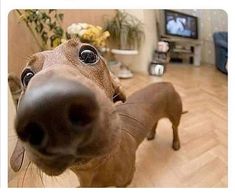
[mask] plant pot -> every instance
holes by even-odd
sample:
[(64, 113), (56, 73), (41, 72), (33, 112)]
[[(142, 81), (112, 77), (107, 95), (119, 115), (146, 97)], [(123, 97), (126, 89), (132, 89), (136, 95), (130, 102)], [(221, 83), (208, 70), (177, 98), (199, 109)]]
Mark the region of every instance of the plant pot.
[(120, 78), (124, 78), (122, 79), (131, 78), (133, 77), (133, 73), (130, 71), (128, 66), (129, 66), (132, 60), (133, 56), (138, 54), (138, 50), (128, 50), (116, 49), (112, 49), (111, 52), (112, 53), (116, 56), (121, 63), (119, 71), (115, 74)]

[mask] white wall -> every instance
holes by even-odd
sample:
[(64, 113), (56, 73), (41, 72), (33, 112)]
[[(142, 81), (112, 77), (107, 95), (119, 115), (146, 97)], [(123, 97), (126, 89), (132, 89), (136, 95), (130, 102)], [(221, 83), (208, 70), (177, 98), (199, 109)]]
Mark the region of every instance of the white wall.
[(197, 16), (199, 19), (199, 30), (200, 38), (202, 41), (203, 46), (202, 47), (202, 53), (201, 51), (202, 57), (202, 62), (204, 63), (215, 64), (214, 46), (213, 37), (213, 33), (219, 31), (228, 31), (228, 21), (227, 14), (225, 11), (221, 10), (215, 10), (211, 9), (209, 10), (196, 9), (192, 10), (177, 10), (179, 11)]
[(135, 16), (139, 19), (144, 23), (144, 27), (145, 39), (141, 47), (137, 56), (133, 57), (133, 61), (130, 67), (132, 70), (136, 71), (140, 71), (146, 73), (148, 72), (148, 66), (151, 61), (153, 52), (156, 48), (157, 42), (157, 38), (156, 19), (156, 15), (155, 10), (124, 10), (131, 14)]

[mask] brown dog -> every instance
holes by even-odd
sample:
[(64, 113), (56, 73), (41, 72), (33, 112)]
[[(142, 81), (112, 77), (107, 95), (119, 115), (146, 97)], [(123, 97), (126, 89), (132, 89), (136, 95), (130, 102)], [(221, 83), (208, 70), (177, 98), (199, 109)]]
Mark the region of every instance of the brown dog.
[(76, 173), (80, 181), (80, 187), (104, 187), (108, 186), (125, 187), (131, 182), (135, 169), (135, 153), (138, 146), (146, 136), (150, 139), (154, 138), (156, 125), (159, 119), (163, 117), (168, 117), (172, 123), (173, 131), (173, 147), (176, 151), (180, 148), (180, 144), (178, 134), (178, 127), (182, 111), (182, 105), (180, 97), (170, 83), (155, 83), (135, 93), (129, 97), (125, 103), (113, 105), (112, 100), (125, 100), (124, 95), (110, 74), (104, 61), (95, 48), (87, 44), (82, 44), (75, 40), (70, 40), (53, 50), (39, 53), (33, 56), (26, 67), (21, 76), (23, 88), (21, 96), (19, 100), (16, 119), (15, 123), (17, 135), (22, 142), (30, 159), (41, 169), (48, 175), (59, 175), (67, 169), (70, 169)]

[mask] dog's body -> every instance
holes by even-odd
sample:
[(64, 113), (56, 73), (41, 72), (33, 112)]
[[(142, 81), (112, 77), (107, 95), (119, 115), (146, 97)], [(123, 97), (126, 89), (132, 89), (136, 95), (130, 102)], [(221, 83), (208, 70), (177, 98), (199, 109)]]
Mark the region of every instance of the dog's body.
[(175, 91), (171, 84), (166, 82), (161, 83), (156, 83), (149, 86), (136, 92), (129, 97), (125, 103), (116, 105), (116, 111), (120, 117), (121, 133), (116, 137), (120, 138), (120, 143), (115, 147), (113, 149), (111, 153), (94, 161), (91, 161), (92, 163), (85, 165), (81, 168), (76, 166), (71, 169), (80, 176), (80, 182), (82, 187), (89, 187), (112, 186), (123, 187), (129, 184), (133, 177), (135, 169), (135, 154), (139, 144), (147, 137), (149, 140), (154, 138), (156, 126), (159, 119), (166, 117), (170, 119), (173, 125), (173, 149), (178, 150), (180, 147), (177, 128), (179, 123), (182, 112), (181, 100), (179, 96)]
[[(16, 132), (23, 143), (30, 159), (40, 168), (49, 175), (58, 175), (68, 168), (75, 172), (79, 178), (81, 187), (104, 187), (108, 186), (125, 187), (130, 183), (133, 177), (135, 169), (135, 154), (136, 150), (145, 137), (153, 140), (158, 120), (164, 117), (169, 118), (172, 123), (173, 131), (173, 149), (178, 150), (180, 146), (178, 134), (178, 127), (182, 111), (182, 105), (180, 97), (173, 87), (170, 83), (156, 83), (136, 92), (129, 97), (125, 103), (113, 104), (111, 100), (118, 96), (120, 100), (124, 100), (125, 98), (118, 85), (114, 82), (101, 58), (95, 60), (91, 52), (97, 52), (94, 48), (88, 45), (83, 45), (76, 41), (72, 40), (59, 47), (53, 51), (41, 53), (28, 63), (28, 68), (35, 69), (34, 73), (26, 68), (22, 75), (22, 80), (24, 87), (18, 106), (16, 121)], [(81, 57), (84, 49), (86, 57)]]

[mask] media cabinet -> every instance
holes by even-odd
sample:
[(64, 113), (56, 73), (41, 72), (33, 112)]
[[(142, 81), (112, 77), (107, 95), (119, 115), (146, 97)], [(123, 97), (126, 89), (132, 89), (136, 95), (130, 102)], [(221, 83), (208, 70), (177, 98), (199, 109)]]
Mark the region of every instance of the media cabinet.
[(199, 40), (184, 39), (178, 38), (161, 38), (161, 41), (165, 41), (169, 43), (170, 47), (170, 53), (169, 51), (170, 57), (170, 62), (174, 62), (187, 63), (193, 64), (195, 66), (200, 66), (201, 60), (201, 48), (202, 42)]

